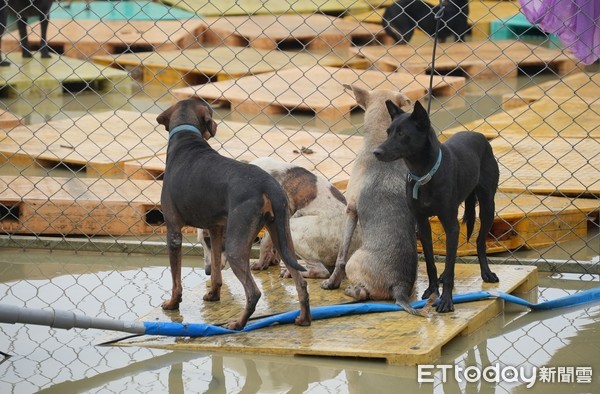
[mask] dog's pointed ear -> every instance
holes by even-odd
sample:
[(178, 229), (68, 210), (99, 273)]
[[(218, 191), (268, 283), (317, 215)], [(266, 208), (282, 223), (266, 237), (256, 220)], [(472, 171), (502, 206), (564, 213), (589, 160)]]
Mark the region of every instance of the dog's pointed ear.
[(368, 100), (368, 99), (370, 95), (368, 91), (362, 88), (355, 85), (353, 85), (343, 84), (343, 87), (348, 90), (352, 90), (352, 92), (353, 92), (358, 105), (365, 109), (367, 108)]
[(412, 109), (413, 103), (411, 99), (401, 92), (398, 92), (396, 96), (397, 103), (399, 103), (400, 108), (404, 110), (408, 110)]
[(395, 104), (392, 100), (386, 100), (385, 102), (387, 110), (390, 115), (392, 120), (403, 112), (399, 106)]
[(413, 112), (410, 117), (418, 125), (420, 129), (429, 131), (431, 125), (429, 117), (427, 111), (420, 102), (421, 101), (416, 101), (415, 103)]

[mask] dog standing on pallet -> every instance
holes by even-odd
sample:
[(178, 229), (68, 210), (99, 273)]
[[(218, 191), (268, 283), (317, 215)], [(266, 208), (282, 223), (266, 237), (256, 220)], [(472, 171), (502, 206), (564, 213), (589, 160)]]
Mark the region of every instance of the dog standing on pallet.
[[(20, 43), (22, 50), (22, 57), (31, 59), (32, 55), (28, 42), (27, 21), (28, 17), (38, 17), (40, 21), (41, 31), (40, 53), (42, 58), (51, 58), (46, 38), (50, 11), (52, 6), (53, 0), (0, 0), (0, 39), (4, 35), (9, 15), (15, 15), (20, 38)], [(8, 66), (12, 63), (6, 59), (2, 60), (0, 54), (0, 66)]]
[(446, 234), (446, 257), (445, 268), (439, 279), (443, 284), (443, 290), (440, 301), (436, 308), (437, 312), (449, 312), (454, 310), (452, 295), (454, 284), (454, 269), (459, 236), (458, 210), (460, 203), (465, 202), (465, 207), (463, 220), (467, 227), (467, 241), (471, 236), (475, 220), (475, 204), (479, 202), (480, 231), (477, 240), (477, 251), (482, 279), (486, 282), (499, 282), (498, 276), (489, 269), (486, 253), (486, 237), (492, 227), (495, 214), (495, 204), (494, 199), (499, 180), (499, 168), (491, 146), (483, 134), (470, 131), (459, 132), (442, 144), (433, 130), (427, 111), (418, 101), (412, 113), (407, 113), (393, 102), (388, 100), (386, 106), (393, 121), (389, 128), (387, 140), (374, 150), (373, 153), (380, 161), (391, 162), (402, 158), (408, 167), (409, 173), (406, 183), (406, 190), (410, 208), (416, 218), (418, 230), (426, 262), (429, 285), (422, 298), (439, 293), (439, 284), (433, 254), (432, 236), (429, 217), (438, 216)]
[[(435, 34), (436, 26), (436, 20), (435, 16), (440, 10), (440, 5), (432, 6), (421, 0), (400, 0), (387, 7), (382, 18), (382, 23), (387, 34), (393, 38), (398, 44), (405, 44), (409, 42), (413, 35), (416, 28), (418, 28), (433, 38)], [(454, 37), (456, 41), (465, 41), (465, 37), (470, 33), (470, 28), (468, 22), (469, 4), (469, 0), (443, 0), (444, 11), (439, 24), (438, 38), (441, 42), (445, 42), (449, 37)]]
[(307, 284), (300, 274), (304, 269), (296, 260), (289, 228), (288, 204), (281, 187), (273, 177), (258, 167), (221, 156), (205, 141), (215, 135), (217, 126), (212, 117), (212, 109), (201, 99), (193, 98), (178, 102), (157, 117), (157, 123), (164, 125), (169, 134), (166, 164), (161, 199), (161, 203), (167, 230), (167, 239), (172, 279), (173, 284), (171, 298), (163, 303), (163, 309), (177, 309), (182, 299), (181, 265), (182, 227), (187, 225), (208, 230), (212, 241), (211, 278), (210, 290), (204, 295), (204, 301), (219, 301), (222, 283), (221, 268), (221, 254), (223, 239), (225, 243), (225, 254), (233, 272), (243, 285), (246, 298), (246, 307), (239, 318), (227, 324), (228, 328), (238, 330), (243, 328), (254, 311), (261, 294), (250, 272), (249, 259), (252, 244), (261, 228), (265, 225), (275, 245), (295, 283), (300, 305), (300, 314), (294, 322), (298, 325), (310, 325), (311, 321)]
[[(320, 285), (324, 289), (337, 289), (346, 275), (351, 283), (344, 292), (357, 300), (393, 300), (411, 314), (426, 316), (427, 310), (418, 311), (411, 307), (408, 301), (412, 294), (417, 276), (418, 260), (414, 219), (407, 206), (405, 189), (406, 165), (400, 160), (390, 165), (377, 160), (371, 151), (385, 141), (387, 128), (392, 123), (385, 104), (388, 99), (400, 106), (410, 107), (411, 101), (401, 92), (381, 89), (369, 91), (357, 86), (344, 85), (346, 89), (352, 90), (359, 105), (365, 109), (364, 134), (363, 145), (354, 162), (346, 194), (348, 204), (342, 244), (340, 248), (334, 271), (330, 277)], [(349, 245), (357, 225), (362, 229), (362, 243), (358, 250), (349, 257)]]

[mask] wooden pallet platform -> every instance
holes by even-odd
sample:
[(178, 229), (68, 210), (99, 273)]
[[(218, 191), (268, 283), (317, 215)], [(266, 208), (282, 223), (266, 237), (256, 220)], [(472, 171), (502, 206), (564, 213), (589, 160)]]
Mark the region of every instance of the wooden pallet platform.
[[(233, 111), (255, 114), (262, 112), (266, 114), (281, 113), (297, 110), (314, 112), (318, 118), (325, 120), (337, 120), (349, 117), (352, 110), (357, 107), (355, 98), (344, 88), (342, 84), (356, 84), (368, 89), (392, 89), (401, 91), (413, 100), (423, 97), (429, 84), (429, 76), (415, 76), (404, 73), (388, 73), (377, 71), (314, 66), (288, 69), (276, 72), (244, 77), (231, 81), (226, 81), (172, 90), (172, 94), (177, 98), (182, 99), (194, 96), (202, 97), (211, 102), (228, 103)], [(465, 80), (461, 77), (434, 77), (434, 94), (454, 94), (464, 86)]]
[(114, 20), (174, 20), (194, 18), (197, 17), (195, 14), (175, 7), (170, 7), (157, 2), (147, 1), (92, 1), (88, 3), (84, 1), (61, 2), (53, 3), (50, 15), (50, 20), (68, 19), (83, 20), (87, 19), (99, 21)]
[[(488, 1), (474, 0), (469, 2), (469, 23), (472, 28), (472, 37), (475, 39), (486, 39), (490, 33), (490, 26), (493, 21), (498, 19), (511, 17), (519, 13), (520, 9), (518, 1)], [(345, 19), (371, 23), (381, 24), (383, 15), (387, 6), (393, 3), (393, 1), (385, 1), (377, 8), (373, 8), (365, 11), (355, 12), (350, 12)], [(438, 5), (440, 1), (434, 0), (425, 0), (428, 4)], [(420, 30), (419, 36), (426, 36)]]
[[(588, 226), (588, 220), (597, 220), (600, 205), (598, 199), (574, 198), (543, 196), (523, 193), (517, 194), (510, 194), (498, 192), (495, 199), (496, 209), (496, 215), (493, 226), (487, 239), (487, 253), (505, 252), (518, 249), (530, 249), (551, 246), (556, 244), (586, 237)], [(479, 219), (477, 219), (471, 240), (467, 243), (466, 236), (466, 226), (461, 223), (457, 256), (477, 255), (476, 240), (479, 230)], [(434, 253), (440, 255), (446, 255), (445, 231), (436, 216), (430, 219), (434, 249)], [(500, 190), (506, 190), (502, 178)], [(463, 218), (462, 206), (459, 213), (459, 220)], [(419, 243), (419, 252), (422, 250)]]
[(0, 197), (0, 232), (15, 234), (56, 234), (65, 235), (82, 234), (90, 236), (99, 235), (108, 235), (117, 236), (153, 233), (161, 223), (154, 218), (163, 216), (154, 214), (160, 210), (157, 204), (160, 200), (161, 186), (160, 182), (120, 179), (7, 176), (0, 176), (0, 189), (3, 193)]
[(514, 93), (503, 95), (503, 109), (510, 109), (524, 105), (533, 103), (547, 97), (554, 101), (566, 101), (563, 99), (575, 97), (584, 100), (592, 105), (596, 104), (598, 100), (598, 92), (600, 85), (600, 73), (577, 73), (565, 77), (521, 89)]
[[(322, 133), (314, 131), (287, 129), (278, 127), (229, 121), (222, 121), (218, 123), (217, 135), (208, 142), (212, 147), (224, 156), (233, 158), (237, 160), (250, 161), (263, 156), (271, 156), (304, 167), (321, 175), (333, 182), (348, 179), (352, 164), (363, 143), (362, 136), (352, 136), (333, 133)], [(133, 179), (162, 179), (165, 167), (165, 152), (155, 156), (126, 162), (124, 168), (126, 174)], [(313, 153), (299, 153), (306, 147)]]
[(86, 90), (90, 90), (103, 93), (115, 90), (125, 94), (131, 93), (133, 81), (126, 72), (113, 69), (106, 69), (95, 64), (54, 54), (51, 59), (43, 59), (36, 53), (33, 58), (24, 59), (19, 52), (5, 55), (13, 66), (0, 68), (0, 96), (12, 98), (25, 95), (40, 96), (61, 96), (65, 91), (75, 93)]
[(133, 71), (143, 83), (158, 85), (167, 88), (174, 88), (197, 85), (210, 82), (221, 81), (267, 72), (271, 72), (287, 68), (319, 64), (324, 66), (341, 67), (366, 68), (369, 64), (364, 59), (344, 50), (326, 54), (321, 54), (305, 52), (277, 51), (238, 47), (220, 46), (216, 47), (159, 52), (147, 52), (93, 57), (94, 62), (101, 64)]
[[(464, 75), (471, 78), (501, 78), (514, 77), (524, 71), (535, 69), (539, 72), (544, 71), (550, 71), (560, 76), (566, 75), (580, 68), (578, 62), (574, 57), (564, 54), (559, 50), (530, 45), (519, 41), (508, 40), (504, 41), (482, 41), (459, 43), (443, 43), (438, 46), (436, 51), (437, 55), (435, 66), (436, 74)], [(433, 49), (433, 44), (427, 44), (416, 48), (406, 45), (384, 46), (369, 46), (352, 49), (369, 60), (383, 71), (402, 71), (416, 74), (429, 73)]]
[(592, 138), (557, 138), (533, 137), (506, 138), (500, 137), (491, 141), (492, 146), (500, 167), (500, 190), (515, 192), (526, 191), (532, 193), (589, 197), (594, 199), (596, 206), (600, 205), (598, 201), (600, 194), (600, 139)]
[(353, 0), (294, 0), (293, 2), (274, 0), (221, 0), (217, 1), (205, 0), (161, 0), (163, 3), (177, 7), (205, 17), (212, 16), (250, 15), (257, 14), (306, 14), (318, 12), (339, 15), (350, 10), (357, 12), (367, 10), (369, 6), (365, 2)]
[(4, 110), (0, 110), (0, 128), (6, 130), (4, 131), (9, 130), (21, 124), (21, 119), (15, 115), (8, 111)]
[(286, 47), (326, 50), (348, 48), (353, 45), (367, 45), (371, 43), (377, 43), (385, 34), (380, 25), (355, 22), (320, 14), (288, 14), (286, 15), (262, 15), (234, 16), (205, 19), (207, 30), (204, 36), (204, 42), (209, 45), (216, 45), (249, 46), (260, 49), (286, 49)]
[(470, 130), (479, 132), (485, 135), (489, 140), (500, 136), (506, 138), (517, 137), (517, 141), (521, 138), (527, 136), (538, 138), (550, 138), (554, 137), (569, 138), (600, 138), (600, 100), (590, 101), (582, 99), (577, 96), (565, 97), (557, 97), (553, 96), (541, 99), (526, 106), (522, 106), (500, 112), (485, 118), (466, 123), (464, 126), (455, 127), (442, 132), (440, 138), (445, 139), (462, 130)]
[(45, 123), (15, 127), (8, 134), (0, 129), (0, 163), (9, 162), (19, 166), (26, 166), (35, 164), (50, 168), (61, 165), (84, 171), (91, 176), (123, 176), (124, 164), (128, 161), (153, 156), (157, 153), (165, 150), (168, 135), (164, 128), (156, 123), (156, 114), (143, 114), (127, 111), (110, 111), (86, 115), (79, 118), (58, 120)]
[[(198, 37), (202, 36), (206, 26), (201, 19), (190, 19), (186, 20), (165, 20), (157, 21), (135, 20), (127, 21), (109, 20), (100, 22), (92, 20), (50, 20), (47, 34), (49, 46), (56, 52), (66, 56), (86, 60), (94, 56), (131, 52), (154, 51), (162, 51), (198, 47)], [(5, 34), (2, 39), (2, 49), (4, 53), (20, 52), (18, 31), (14, 30)], [(32, 48), (38, 48), (40, 44), (39, 23), (32, 25), (33, 34), (29, 34), (29, 41)]]
[[(443, 347), (456, 337), (468, 335), (481, 328), (493, 317), (502, 312), (504, 304), (498, 300), (487, 300), (456, 305), (453, 313), (441, 314), (434, 311), (429, 318), (413, 316), (403, 312), (391, 312), (342, 317), (314, 321), (310, 327), (299, 327), (292, 324), (275, 326), (244, 333), (198, 338), (146, 336), (118, 341), (118, 346), (140, 346), (173, 350), (208, 351), (281, 355), (299, 355), (382, 359), (391, 364), (404, 365), (431, 364), (440, 358)], [(244, 299), (243, 288), (229, 268), (223, 271), (222, 299), (218, 302), (210, 303), (200, 301), (210, 279), (198, 270), (204, 283), (193, 289), (186, 289), (179, 311), (164, 311), (159, 307), (139, 320), (148, 321), (182, 321), (186, 323), (207, 323), (218, 324), (233, 320), (242, 310)], [(529, 266), (515, 266), (491, 265), (501, 280), (496, 284), (484, 284), (480, 277), (478, 265), (456, 264), (455, 294), (484, 290), (495, 290), (520, 294), (528, 292), (537, 286), (537, 268)], [(263, 295), (257, 306), (254, 317), (299, 309), (296, 294), (292, 279), (279, 279), (279, 268), (274, 267), (266, 271), (254, 273), (254, 277)], [(344, 303), (352, 300), (343, 294), (346, 282), (337, 290), (327, 291), (319, 288), (320, 280), (308, 280), (311, 307)], [(422, 294), (427, 285), (424, 263), (420, 263), (416, 294)]]

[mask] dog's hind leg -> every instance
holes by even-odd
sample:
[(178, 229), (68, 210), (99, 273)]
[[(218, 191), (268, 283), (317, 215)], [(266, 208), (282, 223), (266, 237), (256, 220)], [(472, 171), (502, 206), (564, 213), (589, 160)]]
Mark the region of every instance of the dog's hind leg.
[(42, 16), (42, 19), (40, 24), (41, 28), (41, 37), (40, 48), (41, 58), (49, 58), (51, 57), (47, 40), (47, 31), (49, 23), (49, 21), (48, 16)]
[(498, 276), (493, 272), (491, 270), (488, 263), (486, 249), (486, 238), (493, 225), (495, 209), (494, 193), (490, 193), (480, 188), (477, 189), (478, 194), (479, 204), (480, 230), (477, 239), (477, 253), (480, 266), (481, 276), (484, 282), (491, 283), (499, 282)]
[(321, 283), (321, 288), (327, 290), (339, 288), (341, 283), (345, 276), (345, 269), (348, 258), (349, 251), (352, 240), (358, 221), (358, 215), (356, 205), (355, 203), (349, 203), (347, 209), (347, 215), (344, 230), (343, 239), (338, 254), (335, 267), (333, 272), (329, 278)]
[(206, 301), (220, 301), (220, 293), (222, 285), (222, 261), (221, 263), (222, 255), (222, 250), (224, 231), (224, 226), (217, 226), (209, 229), (211, 248), (210, 274), (211, 278), (211, 285), (209, 291), (202, 297)]
[(171, 298), (167, 301), (163, 302), (162, 308), (166, 310), (171, 310), (178, 309), (182, 299), (181, 265), (181, 255), (182, 239), (181, 226), (173, 224), (167, 223), (167, 240), (169, 257), (172, 282), (172, 291)]

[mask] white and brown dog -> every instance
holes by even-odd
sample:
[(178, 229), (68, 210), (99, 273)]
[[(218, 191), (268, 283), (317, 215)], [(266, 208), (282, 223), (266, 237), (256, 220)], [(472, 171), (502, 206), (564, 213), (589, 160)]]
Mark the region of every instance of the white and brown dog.
[[(343, 194), (325, 178), (317, 175), (300, 166), (269, 157), (261, 157), (249, 163), (261, 168), (274, 177), (281, 185), (287, 197), (290, 211), (290, 230), (296, 254), (307, 270), (301, 274), (308, 278), (328, 278), (335, 266), (338, 252), (342, 239), (342, 231), (345, 218), (346, 200)], [(260, 253), (259, 260), (251, 263), (251, 268), (257, 270), (267, 269), (271, 265), (279, 264), (280, 259), (274, 248), (269, 235), (265, 234), (260, 243)], [(206, 251), (210, 249), (210, 239), (206, 232), (199, 231), (199, 239)], [(350, 248), (350, 254), (360, 246), (361, 234), (357, 232), (354, 236)], [(210, 253), (205, 253), (205, 269), (210, 266)], [(282, 276), (288, 276), (286, 270), (282, 266)]]

